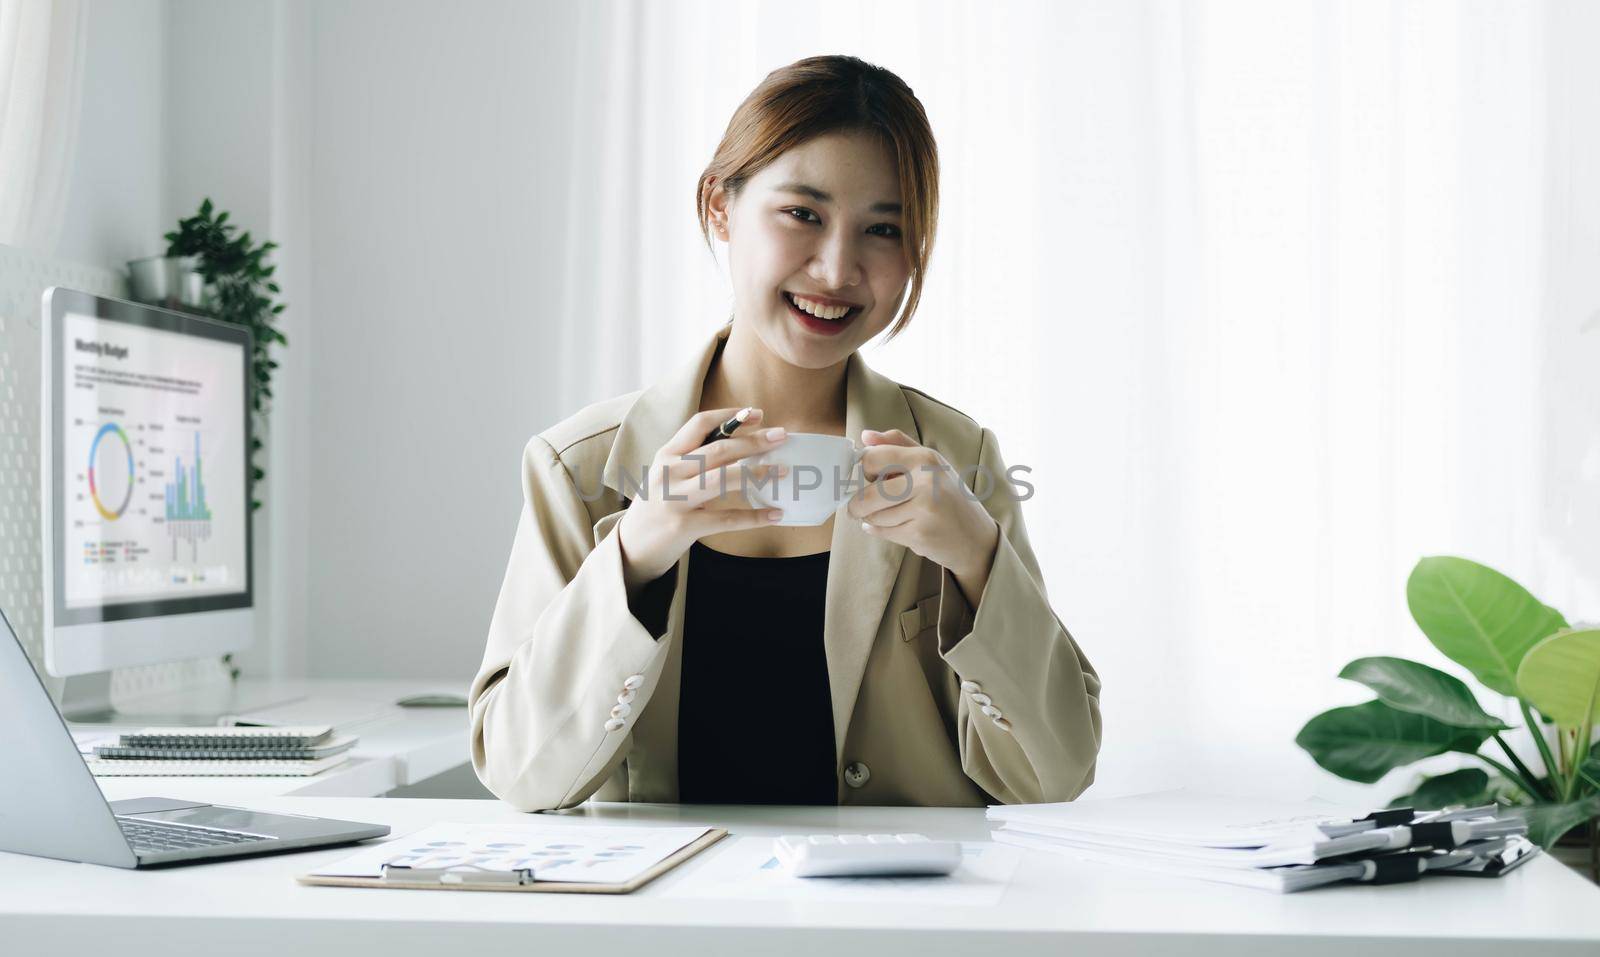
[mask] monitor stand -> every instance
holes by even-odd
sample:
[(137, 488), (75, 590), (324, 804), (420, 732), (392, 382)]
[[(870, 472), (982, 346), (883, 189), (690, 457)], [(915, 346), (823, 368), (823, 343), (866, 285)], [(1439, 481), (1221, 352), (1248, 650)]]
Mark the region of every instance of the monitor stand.
[(114, 704), (111, 695), (111, 672), (65, 677), (60, 705), (63, 718), (75, 724), (133, 725), (175, 727), (210, 727), (233, 724), (235, 716), (305, 699), (305, 689), (271, 683), (253, 683), (242, 689), (237, 681), (215, 682)]

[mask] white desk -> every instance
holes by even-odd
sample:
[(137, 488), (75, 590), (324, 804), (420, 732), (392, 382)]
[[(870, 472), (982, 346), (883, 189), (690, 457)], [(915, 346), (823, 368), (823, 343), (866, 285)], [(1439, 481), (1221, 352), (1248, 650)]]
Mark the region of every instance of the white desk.
[[(216, 802), (237, 803), (270, 796), (377, 797), (397, 787), (413, 784), (468, 762), (468, 716), (465, 708), (399, 708), (395, 703), (400, 697), (426, 690), (416, 681), (315, 679), (274, 685), (275, 690), (302, 698), (280, 706), (247, 713), (250, 718), (273, 718), (278, 723), (318, 724), (331, 723), (360, 738), (349, 762), (312, 777), (206, 778), (146, 777), (102, 777), (96, 780), (111, 800), (144, 795), (183, 795), (202, 790)], [(150, 699), (154, 707), (181, 708), (181, 698), (176, 704)], [(98, 730), (106, 726), (73, 725), (74, 732)], [(116, 730), (130, 730), (135, 724), (116, 726)]]
[[(730, 847), (732, 837), (636, 893), (625, 896), (376, 890), (300, 886), (292, 876), (351, 853), (350, 847), (141, 873), (0, 854), (0, 936), (8, 953), (229, 954), (293, 955), (575, 955), (769, 954), (822, 955), (1125, 955), (1340, 955), (1600, 955), (1600, 890), (1545, 855), (1501, 880), (1435, 878), (1409, 885), (1336, 887), (1285, 895), (1094, 867), (1035, 852), (1026, 852), (1009, 889), (995, 905), (931, 907), (906, 903), (730, 901), (684, 897)], [(912, 830), (973, 841), (989, 833), (981, 810), (878, 808), (721, 808), (604, 804), (540, 818), (540, 823), (601, 819), (656, 823), (712, 823), (728, 826), (736, 837), (793, 832)], [(442, 819), (485, 823), (527, 819), (499, 802), (300, 798), (275, 798), (252, 802), (265, 809), (387, 823), (400, 835)], [(207, 799), (217, 796), (196, 788), (173, 796)]]

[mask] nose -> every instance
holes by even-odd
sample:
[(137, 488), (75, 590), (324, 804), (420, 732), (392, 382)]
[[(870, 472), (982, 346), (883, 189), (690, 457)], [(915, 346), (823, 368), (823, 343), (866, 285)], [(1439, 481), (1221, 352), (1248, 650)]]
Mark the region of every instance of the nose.
[(860, 285), (862, 273), (856, 254), (856, 248), (850, 237), (840, 231), (831, 231), (808, 266), (808, 273), (812, 279), (830, 290), (841, 290), (848, 286)]

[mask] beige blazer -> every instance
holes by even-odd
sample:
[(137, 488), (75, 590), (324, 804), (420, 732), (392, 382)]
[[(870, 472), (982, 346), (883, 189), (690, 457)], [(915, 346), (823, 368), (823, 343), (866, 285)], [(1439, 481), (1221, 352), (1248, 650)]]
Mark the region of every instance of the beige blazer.
[[(724, 325), (694, 361), (649, 389), (592, 405), (529, 440), (522, 455), (523, 507), (480, 668), (470, 688), (471, 758), (481, 782), (504, 801), (527, 811), (571, 806), (586, 800), (677, 801), (677, 717), (687, 556), (680, 560), (665, 633), (655, 638), (630, 611), (614, 525), (656, 452), (698, 408), (704, 377), (731, 325)], [(951, 574), (900, 545), (862, 533), (857, 522), (835, 518), (825, 601), (825, 649), (833, 709), (839, 804), (955, 806), (1072, 800), (1091, 784), (1101, 735), (1098, 676), (1049, 604), (1017, 501), (998, 490), (984, 501), (1003, 532), (979, 607), (970, 608)], [(993, 434), (959, 411), (870, 370), (857, 352), (848, 359), (846, 434), (856, 439), (862, 429), (900, 429), (960, 469), (983, 464), (997, 478), (1007, 473)], [(759, 674), (747, 685), (727, 688), (721, 703), (729, 721), (774, 722), (785, 718), (763, 709)], [(765, 755), (728, 755), (728, 774), (759, 774)]]

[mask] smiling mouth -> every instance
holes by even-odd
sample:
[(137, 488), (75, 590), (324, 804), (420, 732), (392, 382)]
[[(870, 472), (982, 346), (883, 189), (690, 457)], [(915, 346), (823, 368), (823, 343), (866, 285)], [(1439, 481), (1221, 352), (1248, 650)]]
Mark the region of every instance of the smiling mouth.
[(836, 319), (825, 318), (806, 311), (798, 306), (792, 294), (786, 291), (781, 291), (782, 297), (791, 310), (801, 314), (806, 318), (817, 322), (841, 325), (848, 323), (859, 315), (863, 311), (861, 306), (853, 306), (842, 316)]

